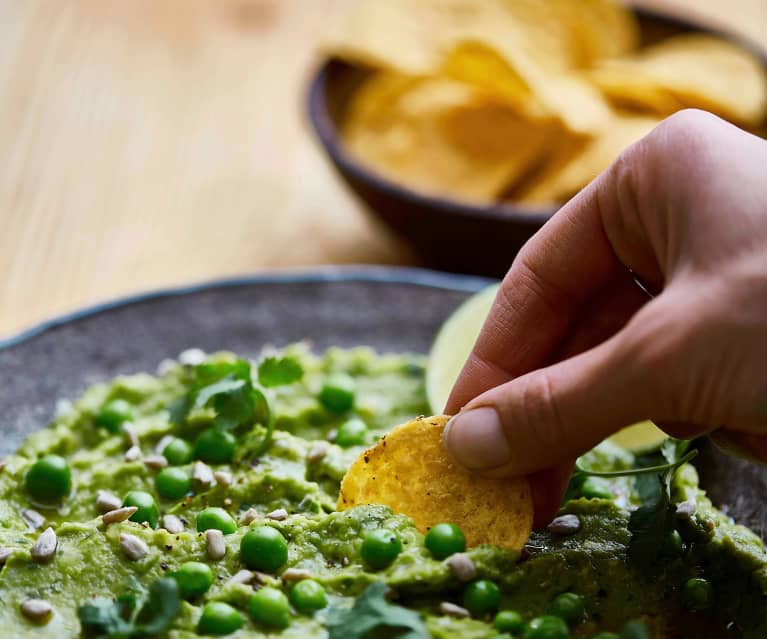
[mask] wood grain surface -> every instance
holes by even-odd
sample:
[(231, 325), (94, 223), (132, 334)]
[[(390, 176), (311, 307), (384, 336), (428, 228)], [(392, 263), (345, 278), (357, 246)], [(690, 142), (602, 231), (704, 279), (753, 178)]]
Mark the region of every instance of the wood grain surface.
[[(368, 215), (335, 178), (311, 136), (302, 111), (307, 78), (316, 61), (316, 42), (332, 20), (354, 0), (4, 0), (0, 7), (0, 335), (12, 333), (49, 316), (93, 302), (149, 288), (287, 266), (356, 262), (417, 263), (417, 258)], [(767, 0), (645, 0), (643, 4), (689, 11), (759, 40), (767, 47)]]

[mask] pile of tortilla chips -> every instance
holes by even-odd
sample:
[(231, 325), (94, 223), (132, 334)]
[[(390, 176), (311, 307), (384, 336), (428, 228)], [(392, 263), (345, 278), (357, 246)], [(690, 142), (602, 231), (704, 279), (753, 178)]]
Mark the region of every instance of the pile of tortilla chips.
[(328, 54), (370, 71), (350, 102), (341, 132), (348, 150), (379, 173), (416, 191), (478, 203), (508, 200), (529, 204), (550, 204), (565, 201), (600, 173), (624, 148), (650, 131), (660, 120), (685, 106), (709, 110), (747, 129), (758, 130), (767, 116), (767, 74), (756, 56), (729, 42), (706, 34), (680, 34), (640, 49), (639, 25), (633, 13), (613, 0), (371, 0), (358, 4), (326, 42)]

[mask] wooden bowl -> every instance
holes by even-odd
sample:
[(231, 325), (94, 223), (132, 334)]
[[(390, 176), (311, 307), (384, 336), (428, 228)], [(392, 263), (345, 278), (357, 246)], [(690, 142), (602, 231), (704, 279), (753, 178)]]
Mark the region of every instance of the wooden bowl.
[[(311, 81), (307, 98), (309, 119), (324, 151), (343, 180), (368, 208), (414, 248), (425, 266), (443, 270), (500, 277), (505, 273), (518, 250), (555, 212), (555, 207), (535, 207), (510, 203), (491, 203), (486, 206), (471, 204), (444, 197), (426, 195), (392, 181), (376, 173), (374, 169), (360, 162), (345, 150), (339, 129), (352, 96), (368, 73), (337, 60), (327, 60), (317, 71)], [(737, 43), (754, 52), (767, 65), (767, 56), (751, 44), (740, 41), (734, 36), (676, 16), (636, 10), (640, 22), (642, 43), (646, 45), (682, 32), (703, 32), (719, 35)]]

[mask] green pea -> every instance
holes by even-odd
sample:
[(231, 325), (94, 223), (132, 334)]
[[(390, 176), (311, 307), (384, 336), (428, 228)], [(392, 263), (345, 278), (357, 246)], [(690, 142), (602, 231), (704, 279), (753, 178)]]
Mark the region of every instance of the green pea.
[(178, 438), (174, 438), (163, 449), (162, 453), (170, 465), (178, 466), (189, 463), (193, 458), (194, 451), (192, 445), (184, 439)]
[(284, 565), (288, 557), (288, 547), (287, 542), (281, 533), (277, 529), (270, 526), (262, 525), (251, 529), (244, 534), (241, 540), (240, 549), (241, 559), (247, 568), (267, 572), (274, 572)]
[(225, 464), (231, 462), (235, 452), (237, 440), (230, 432), (220, 430), (212, 427), (203, 431), (198, 437), (195, 443), (194, 454), (195, 458), (210, 464)]
[(168, 467), (161, 470), (155, 478), (155, 486), (158, 494), (167, 499), (179, 499), (188, 493), (191, 489), (192, 484), (191, 479), (187, 471), (177, 467)]
[(159, 509), (152, 495), (144, 491), (130, 491), (125, 497), (123, 501), (123, 507), (135, 506), (139, 509), (130, 517), (130, 520), (139, 523), (147, 522), (153, 528), (157, 527), (159, 520)]
[(244, 625), (244, 618), (237, 610), (228, 604), (221, 602), (210, 602), (205, 605), (202, 611), (197, 628), (200, 633), (204, 635), (210, 635), (221, 636), (233, 633)]
[(346, 448), (353, 446), (365, 444), (367, 437), (368, 429), (364, 421), (359, 418), (353, 418), (346, 421), (339, 426), (335, 442), (339, 446)]
[(208, 507), (201, 511), (197, 517), (197, 532), (203, 532), (210, 529), (216, 529), (225, 534), (231, 534), (237, 531), (237, 526), (234, 520), (228, 512), (222, 508), (218, 507)]
[(589, 499), (613, 499), (614, 496), (610, 488), (609, 483), (605, 479), (597, 477), (587, 477), (582, 484), (580, 490), (582, 496)]
[(500, 602), (501, 594), (497, 586), (494, 582), (487, 580), (477, 580), (472, 582), (464, 589), (463, 598), (463, 605), (474, 617), (482, 617), (491, 612), (497, 609)]
[(69, 495), (72, 489), (71, 470), (66, 460), (60, 456), (51, 454), (40, 457), (29, 469), (25, 477), (25, 489), (33, 499), (42, 502), (55, 502)]
[(297, 610), (304, 613), (311, 613), (326, 607), (327, 603), (327, 599), (325, 591), (322, 585), (311, 579), (304, 579), (295, 584), (290, 593), (290, 601)]
[(182, 598), (187, 599), (199, 596), (205, 593), (211, 587), (213, 580), (213, 574), (211, 569), (207, 564), (195, 561), (191, 561), (183, 564), (172, 576), (176, 579)]
[(684, 543), (680, 534), (677, 530), (673, 530), (665, 537), (663, 548), (664, 554), (670, 557), (675, 557), (681, 555), (684, 550)]
[(545, 615), (531, 620), (523, 635), (523, 639), (568, 639), (570, 635), (568, 627), (565, 621), (558, 616)]
[(377, 570), (385, 568), (391, 564), (398, 556), (402, 549), (402, 544), (400, 538), (395, 532), (385, 529), (377, 529), (367, 533), (363, 539), (361, 550), (361, 556), (364, 562), (374, 569)]
[(682, 600), (683, 604), (687, 609), (695, 611), (707, 609), (712, 605), (714, 596), (712, 585), (707, 579), (701, 578), (690, 578), (684, 585), (682, 591)]
[(620, 636), (616, 633), (605, 631), (596, 634), (591, 637), (591, 639), (620, 639)]
[(561, 618), (569, 624), (574, 624), (583, 620), (585, 615), (585, 605), (582, 597), (574, 593), (567, 592), (559, 595), (551, 602), (548, 608), (548, 614), (556, 616)]
[(277, 589), (272, 587), (264, 587), (259, 590), (250, 598), (249, 605), (250, 616), (257, 622), (264, 625), (279, 628), (285, 628), (290, 625), (291, 617), (289, 603), (287, 598), (284, 593)]
[(345, 413), (353, 407), (355, 400), (356, 383), (353, 378), (346, 374), (342, 373), (329, 375), (325, 381), (319, 395), (319, 401), (327, 410), (337, 413)]
[(454, 524), (450, 523), (438, 523), (429, 530), (425, 536), (424, 541), (424, 545), (436, 559), (441, 560), (455, 553), (464, 551), (466, 547), (466, 542), (465, 537), (460, 528)]
[(505, 610), (497, 613), (494, 619), (493, 625), (498, 630), (502, 632), (519, 633), (523, 632), (525, 628), (525, 623), (522, 615), (515, 611), (509, 610)]
[(104, 428), (113, 433), (119, 432), (124, 422), (134, 420), (133, 406), (124, 399), (113, 399), (102, 406), (95, 420), (96, 424)]

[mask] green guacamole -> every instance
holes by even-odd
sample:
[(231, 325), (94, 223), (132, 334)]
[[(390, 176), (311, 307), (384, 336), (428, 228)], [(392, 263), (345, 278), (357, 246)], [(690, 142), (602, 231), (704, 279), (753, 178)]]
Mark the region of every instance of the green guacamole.
[[(63, 404), (49, 427), (31, 435), (17, 453), (6, 459), (0, 475), (0, 634), (6, 638), (83, 637), (78, 609), (96, 597), (113, 598), (171, 575), (190, 560), (208, 565), (214, 578), (203, 594), (185, 598), (167, 629), (153, 636), (187, 639), (200, 636), (199, 623), (205, 604), (224, 601), (242, 613), (243, 626), (227, 637), (325, 638), (332, 611), (348, 609), (373, 582), (386, 583), (392, 603), (419, 613), (431, 637), (495, 638), (492, 612), (464, 618), (443, 604), (462, 606), (465, 584), (450, 567), (450, 559), (435, 560), (409, 519), (380, 506), (364, 506), (344, 512), (334, 512), (340, 481), (356, 455), (395, 425), (429, 412), (424, 395), (424, 358), (410, 354), (380, 355), (368, 348), (332, 349), (319, 357), (300, 343), (278, 353), (301, 364), (302, 377), (264, 389), (270, 401), (274, 432), (265, 452), (260, 451), (267, 431), (262, 424), (238, 423), (237, 382), (226, 382), (234, 392), (220, 403), (191, 408), (180, 425), (171, 422), (172, 406), (187, 394), (195, 379), (195, 367), (178, 363), (164, 366), (161, 374), (125, 376), (90, 388), (73, 404)], [(526, 621), (547, 613), (555, 597), (567, 591), (581, 596), (586, 613), (570, 625), (571, 637), (591, 637), (600, 631), (620, 632), (627, 620), (642, 619), (657, 637), (767, 637), (767, 556), (760, 538), (714, 509), (699, 486), (695, 469), (688, 464), (678, 471), (671, 490), (673, 503), (690, 502), (690, 511), (679, 521), (680, 547), (652, 570), (629, 559), (629, 514), (641, 502), (633, 476), (602, 482), (611, 498), (573, 492), (561, 511), (578, 517), (578, 531), (535, 531), (522, 554), (487, 546), (466, 549), (477, 579), (491, 580), (501, 591), (501, 601), (494, 609), (518, 611)], [(158, 494), (159, 444), (171, 435), (192, 443), (193, 457), (211, 454), (193, 443), (213, 422), (216, 410), (233, 416), (234, 452), (229, 462), (206, 464), (217, 478), (181, 488), (182, 496), (170, 500)], [(325, 589), (327, 607), (301, 612), (291, 604), (287, 628), (274, 627), (257, 620), (248, 612), (255, 589), (268, 585), (289, 595), (293, 580), (280, 578), (286, 571), (313, 579)], [(240, 542), (247, 532), (264, 525), (277, 529), (287, 543), (287, 560), (275, 570), (253, 570), (243, 584)], [(38, 503), (24, 486), (31, 464), (48, 453), (63, 456), (71, 470), (72, 492), (54, 504)], [(156, 528), (129, 520), (104, 525), (97, 502), (100, 490), (122, 499), (133, 490), (151, 494), (159, 510), (160, 522)], [(383, 528), (396, 533), (402, 547), (390, 565), (374, 570), (363, 558), (362, 544), (367, 532)], [(208, 507), (222, 507), (236, 523), (236, 531), (223, 534), (224, 556), (213, 559), (207, 533), (197, 531), (199, 514)], [(637, 462), (631, 454), (604, 443), (584, 457), (587, 467), (603, 470), (625, 469)], [(690, 578), (704, 578), (711, 588), (714, 603), (696, 611), (685, 605), (683, 587)], [(340, 393), (321, 401), (325, 383), (341, 372), (354, 381), (353, 402)], [(125, 400), (130, 407), (130, 427), (106, 422), (102, 408), (114, 399)], [(51, 559), (33, 560), (33, 546), (47, 526), (54, 530), (58, 544)], [(53, 611), (44, 619), (32, 620), (21, 608), (30, 598), (45, 601)], [(143, 541), (148, 552), (131, 557), (120, 540), (126, 534)], [(184, 530), (170, 532), (162, 526), (166, 515), (176, 515)], [(351, 435), (345, 447), (332, 443), (344, 427)], [(208, 363), (230, 362), (235, 356), (223, 353), (208, 357)], [(191, 478), (195, 460), (176, 465)], [(352, 417), (366, 425), (345, 426)], [(177, 490), (170, 477), (165, 492)], [(374, 636), (398, 636), (392, 629)]]

